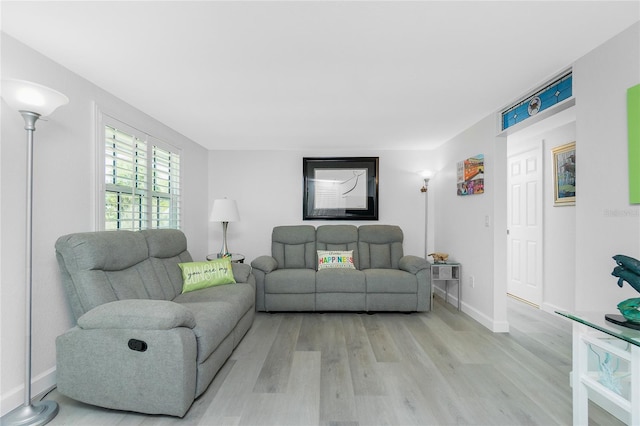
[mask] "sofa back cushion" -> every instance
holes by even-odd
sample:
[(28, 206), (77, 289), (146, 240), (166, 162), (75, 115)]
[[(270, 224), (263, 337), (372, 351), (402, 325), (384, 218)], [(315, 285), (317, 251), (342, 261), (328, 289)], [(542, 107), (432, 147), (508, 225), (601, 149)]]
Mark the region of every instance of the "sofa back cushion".
[[(151, 240), (164, 241), (163, 237), (159, 235), (170, 230), (155, 230), (142, 232), (122, 231), (107, 231), (72, 234), (60, 237), (57, 241), (55, 247), (63, 284), (73, 313), (76, 319), (93, 308), (102, 304), (118, 300), (131, 299), (141, 299), (172, 300), (182, 290), (181, 275), (177, 262), (192, 260), (186, 249), (186, 245), (166, 243), (174, 249), (163, 248), (164, 253), (154, 252), (169, 257), (163, 258), (150, 258), (145, 232), (151, 232)], [(181, 232), (172, 230), (166, 236), (173, 235), (180, 239)], [(173, 284), (176, 279), (180, 280), (179, 286)], [(175, 273), (177, 269), (178, 278), (174, 277)]]
[(169, 229), (142, 230), (141, 232), (145, 237), (149, 252), (150, 263), (154, 270), (155, 275), (160, 281), (159, 287), (165, 290), (163, 294), (166, 300), (171, 300), (182, 293), (183, 285), (182, 272), (178, 264), (192, 261), (192, 257), (187, 250), (187, 239), (183, 232), (179, 230)]
[(363, 225), (358, 228), (358, 241), (359, 263), (360, 269), (399, 269), (399, 259), (403, 256), (403, 232), (399, 226), (391, 225)]
[(308, 225), (298, 225), (296, 226), (282, 226), (274, 227), (272, 234), (272, 257), (278, 262), (278, 269), (315, 269), (317, 260), (316, 253), (316, 236), (315, 227)]
[(358, 247), (358, 230), (356, 226), (352, 225), (320, 225), (316, 231), (316, 246), (317, 250), (328, 251), (353, 251), (353, 257), (355, 268), (359, 270)]

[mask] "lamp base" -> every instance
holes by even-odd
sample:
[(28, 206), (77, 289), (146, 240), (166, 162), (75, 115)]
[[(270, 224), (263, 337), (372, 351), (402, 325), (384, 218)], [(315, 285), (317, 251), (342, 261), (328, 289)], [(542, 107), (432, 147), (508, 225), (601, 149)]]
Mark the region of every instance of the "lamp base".
[(38, 425), (44, 425), (50, 422), (57, 414), (59, 410), (58, 404), (55, 401), (47, 400), (19, 407), (8, 413), (0, 419), (3, 426), (15, 426)]

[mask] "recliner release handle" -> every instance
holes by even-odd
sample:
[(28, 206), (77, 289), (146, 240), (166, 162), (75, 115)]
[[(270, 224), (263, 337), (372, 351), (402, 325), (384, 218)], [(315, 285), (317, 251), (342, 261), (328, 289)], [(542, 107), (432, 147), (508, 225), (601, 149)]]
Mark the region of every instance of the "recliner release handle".
[(130, 339), (128, 342), (128, 347), (132, 350), (142, 352), (146, 351), (148, 347), (147, 343), (143, 341), (135, 339)]

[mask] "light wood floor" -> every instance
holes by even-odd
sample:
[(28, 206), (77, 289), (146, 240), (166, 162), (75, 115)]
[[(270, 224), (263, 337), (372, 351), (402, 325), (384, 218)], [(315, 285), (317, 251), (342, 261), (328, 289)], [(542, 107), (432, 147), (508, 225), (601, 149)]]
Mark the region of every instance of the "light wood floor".
[[(322, 425), (333, 426), (400, 425), (567, 425), (572, 423), (571, 392), (568, 379), (571, 368), (571, 325), (558, 316), (540, 311), (513, 300), (509, 301), (510, 334), (494, 334), (437, 297), (433, 311), (425, 314), (258, 314), (252, 328), (205, 393), (196, 401), (184, 419), (105, 410), (75, 402), (54, 391), (46, 397), (60, 403), (60, 412), (50, 425)], [(621, 423), (593, 404), (590, 408), (590, 425), (615, 425)]]

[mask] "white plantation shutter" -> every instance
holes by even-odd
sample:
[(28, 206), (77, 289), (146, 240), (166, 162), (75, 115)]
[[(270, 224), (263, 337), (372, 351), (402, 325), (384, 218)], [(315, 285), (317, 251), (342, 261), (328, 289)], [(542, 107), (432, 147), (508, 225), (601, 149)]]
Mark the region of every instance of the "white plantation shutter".
[(154, 145), (152, 159), (152, 171), (153, 181), (151, 199), (152, 206), (151, 213), (152, 228), (175, 228), (174, 224), (180, 223), (180, 159), (178, 154), (163, 149)]
[(180, 228), (180, 156), (177, 150), (147, 135), (114, 120), (103, 115), (104, 140), (104, 230), (136, 230), (162, 228)]

